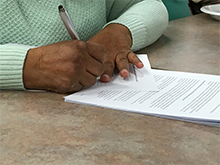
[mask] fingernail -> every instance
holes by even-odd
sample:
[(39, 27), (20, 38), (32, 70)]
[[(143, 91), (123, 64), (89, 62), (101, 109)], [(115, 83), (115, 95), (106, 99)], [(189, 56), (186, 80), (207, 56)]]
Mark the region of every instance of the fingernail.
[(109, 75), (105, 74), (102, 75), (100, 80), (103, 82), (109, 82), (111, 79)]
[(105, 74), (103, 74), (102, 77), (107, 78), (109, 78), (109, 75)]
[(127, 73), (129, 71), (126, 69), (122, 69), (121, 72), (123, 73)]
[(137, 68), (142, 68), (144, 66), (142, 62), (139, 62), (135, 64)]

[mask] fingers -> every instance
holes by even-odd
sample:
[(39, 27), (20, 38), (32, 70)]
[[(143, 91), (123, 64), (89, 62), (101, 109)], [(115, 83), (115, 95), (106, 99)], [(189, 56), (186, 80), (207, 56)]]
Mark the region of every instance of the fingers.
[(60, 93), (72, 93), (80, 90), (85, 86), (91, 86), (95, 84), (96, 82), (96, 76), (94, 76), (88, 72), (86, 70), (81, 76), (78, 81), (74, 81), (71, 85), (72, 86), (68, 86), (67, 88), (60, 89), (56, 91), (63, 91)]
[(86, 71), (93, 75), (94, 76), (98, 77), (99, 76), (103, 73), (103, 66), (101, 62), (96, 60), (92, 57), (91, 56), (87, 56), (84, 62), (85, 67)]
[(60, 77), (60, 80), (57, 80), (56, 84), (58, 85), (54, 86), (48, 86), (47, 90), (52, 91), (54, 91), (60, 93), (70, 93), (75, 92), (80, 90), (85, 86), (91, 86), (95, 84), (96, 82), (96, 76), (95, 76), (90, 73), (86, 71), (84, 71), (79, 77), (75, 77), (67, 76)]
[(71, 86), (62, 87), (64, 86), (60, 87), (62, 86), (55, 86), (57, 87), (53, 89), (53, 88), (47, 90), (52, 91), (59, 93), (64, 93), (62, 94), (67, 93), (71, 93), (81, 90), (84, 86), (79, 82), (73, 82), (71, 85)]
[(136, 54), (131, 51), (128, 55), (129, 62), (133, 64), (138, 68), (139, 68), (139, 69), (144, 67), (144, 66), (140, 59), (138, 58)]
[(76, 82), (74, 79), (75, 83), (74, 82), (70, 88), (69, 86), (68, 92), (73, 92), (77, 91), (81, 89), (85, 86), (91, 86), (95, 84), (98, 76), (100, 76), (103, 72), (103, 65), (102, 63), (106, 55), (106, 49), (102, 46), (98, 44), (94, 43), (86, 42), (86, 50), (79, 58), (83, 57), (83, 60), (79, 60), (80, 62), (76, 69), (75, 67), (74, 69), (77, 73), (78, 77)]
[(115, 64), (115, 62), (117, 67), (120, 72), (120, 76), (125, 78), (129, 76), (129, 65), (130, 63), (134, 64), (137, 68), (142, 68), (144, 66), (140, 59), (137, 56), (137, 55), (130, 50), (126, 52), (121, 52), (116, 55), (115, 60), (113, 59), (109, 59), (104, 62), (104, 72), (100, 79), (103, 82), (108, 82), (110, 81), (114, 68)]
[(100, 81), (104, 82), (108, 82), (112, 79), (111, 78), (115, 65), (114, 64), (114, 60), (108, 60), (110, 61), (106, 61), (103, 63), (104, 67), (104, 73), (101, 75), (100, 80)]
[(137, 68), (141, 68), (143, 67), (143, 63), (141, 61), (137, 56), (136, 54), (131, 51), (130, 50), (127, 54), (123, 52), (118, 54), (117, 53), (116, 60), (117, 68), (119, 69), (121, 77), (128, 77), (129, 75), (129, 63), (130, 63), (134, 64)]
[(97, 79), (96, 80), (97, 77), (93, 75), (88, 72), (85, 71), (81, 76), (79, 80), (79, 83), (83, 85), (84, 86), (91, 86), (95, 84)]
[[(74, 72), (75, 72), (73, 76), (69, 76), (71, 77), (75, 77), (75, 79), (73, 79), (74, 83), (68, 88), (68, 92), (73, 92), (78, 91), (84, 87), (85, 86), (91, 86), (95, 84), (96, 82), (97, 77), (101, 75), (103, 72), (103, 65), (102, 63), (106, 55), (106, 49), (102, 46), (98, 44), (94, 43), (86, 42), (79, 42), (81, 43), (76, 43), (74, 44), (78, 44), (77, 47), (79, 50), (78, 56), (75, 56), (73, 63), (73, 68)], [(76, 57), (80, 59), (75, 61)], [(78, 64), (74, 64), (76, 61), (78, 62)]]
[(87, 42), (87, 50), (90, 56), (97, 60), (98, 61), (102, 63), (105, 57), (106, 57), (107, 51), (105, 47), (100, 45), (100, 44), (89, 42)]
[(116, 57), (116, 62), (117, 68), (118, 68), (120, 72), (120, 76), (123, 77), (128, 77), (129, 75), (129, 63), (128, 56), (129, 52), (127, 53), (121, 52), (117, 54)]

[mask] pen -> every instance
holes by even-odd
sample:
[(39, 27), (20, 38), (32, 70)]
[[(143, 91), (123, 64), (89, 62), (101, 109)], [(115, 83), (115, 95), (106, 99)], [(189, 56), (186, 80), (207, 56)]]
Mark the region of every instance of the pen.
[(74, 26), (74, 25), (67, 12), (62, 5), (59, 5), (58, 7), (60, 16), (68, 32), (73, 40), (75, 39), (79, 40), (79, 38)]

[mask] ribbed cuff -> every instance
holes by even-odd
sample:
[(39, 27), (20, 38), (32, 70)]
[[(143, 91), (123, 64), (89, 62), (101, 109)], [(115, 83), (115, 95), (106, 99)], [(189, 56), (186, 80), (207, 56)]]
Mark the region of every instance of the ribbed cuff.
[(24, 90), (25, 89), (23, 85), (23, 77), (22, 79), (23, 73), (23, 66), (24, 62), (27, 52), (30, 48), (33, 48), (31, 46), (17, 45), (0, 45), (0, 89), (22, 90)]

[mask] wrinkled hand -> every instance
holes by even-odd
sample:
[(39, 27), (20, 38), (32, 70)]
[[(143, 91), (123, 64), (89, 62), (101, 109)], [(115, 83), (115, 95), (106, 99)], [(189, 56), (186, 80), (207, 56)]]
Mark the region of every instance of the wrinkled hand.
[(75, 40), (71, 41), (65, 41), (52, 44), (32, 49), (29, 50), (25, 60), (23, 71), (23, 77), (24, 87), (27, 89), (39, 89), (57, 92), (60, 93), (69, 93), (73, 92), (78, 91), (84, 87), (82, 86), (91, 86), (96, 82), (96, 78), (102, 74), (103, 74), (103, 66), (102, 62), (105, 57), (106, 53), (106, 49), (102, 46), (96, 43), (86, 42)]
[(115, 66), (119, 69), (121, 77), (128, 77), (129, 75), (129, 63), (135, 64), (134, 65), (138, 68), (142, 68), (143, 64), (139, 59), (133, 52), (131, 49), (132, 41), (130, 32), (125, 26), (118, 24), (109, 24), (93, 37), (88, 41), (100, 44), (104, 46), (107, 50), (107, 55), (103, 62), (104, 66), (104, 72), (100, 78), (101, 82), (109, 82), (111, 79), (112, 74), (115, 67)]

